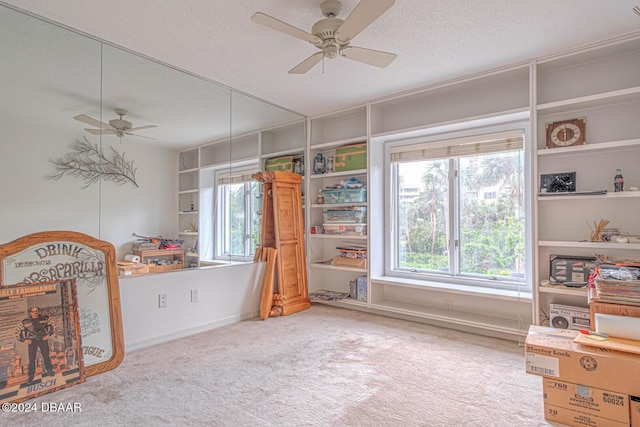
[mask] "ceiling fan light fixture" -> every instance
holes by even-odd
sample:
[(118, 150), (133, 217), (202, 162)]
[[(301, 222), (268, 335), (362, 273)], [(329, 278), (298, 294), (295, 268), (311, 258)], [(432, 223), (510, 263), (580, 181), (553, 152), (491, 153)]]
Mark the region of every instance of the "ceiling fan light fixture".
[(126, 120), (122, 119), (113, 119), (109, 121), (109, 124), (118, 130), (125, 131), (126, 131), (132, 128), (132, 123)]
[(338, 46), (334, 44), (335, 45), (329, 45), (325, 47), (324, 52), (324, 57), (329, 59), (333, 59), (337, 56), (339, 51)]

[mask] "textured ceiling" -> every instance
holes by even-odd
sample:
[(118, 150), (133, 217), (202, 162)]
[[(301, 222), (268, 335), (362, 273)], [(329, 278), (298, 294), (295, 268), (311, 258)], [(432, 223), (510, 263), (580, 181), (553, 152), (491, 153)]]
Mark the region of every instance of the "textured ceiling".
[[(326, 60), (304, 75), (288, 75), (288, 70), (316, 51), (312, 45), (256, 24), (249, 19), (259, 10), (307, 31), (322, 17), (319, 7), (320, 0), (183, 0), (11, 0), (6, 3), (220, 83), (286, 108), (311, 116), (363, 103), (367, 101), (427, 86), (442, 81), (540, 57), (604, 39), (640, 31), (640, 19), (631, 9), (640, 4), (639, 0), (397, 0), (394, 6), (353, 40), (353, 45), (397, 53), (397, 58), (387, 69), (380, 69), (342, 58)], [(351, 11), (359, 0), (343, 0), (343, 20)]]

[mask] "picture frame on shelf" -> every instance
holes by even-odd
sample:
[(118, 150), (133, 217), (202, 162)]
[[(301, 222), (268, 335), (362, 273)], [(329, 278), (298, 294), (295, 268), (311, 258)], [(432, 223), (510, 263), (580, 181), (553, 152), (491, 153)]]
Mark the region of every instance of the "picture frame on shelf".
[(541, 174), (540, 179), (540, 193), (559, 193), (576, 192), (576, 172), (562, 172), (560, 173)]

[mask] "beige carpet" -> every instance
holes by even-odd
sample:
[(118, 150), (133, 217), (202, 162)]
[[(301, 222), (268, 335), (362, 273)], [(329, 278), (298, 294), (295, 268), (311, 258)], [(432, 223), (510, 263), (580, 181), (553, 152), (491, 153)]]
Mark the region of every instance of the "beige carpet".
[(285, 317), (246, 321), (130, 353), (117, 369), (88, 379), (86, 383), (37, 398), (29, 402), (81, 403), (82, 412), (76, 413), (0, 414), (0, 426), (154, 426), (161, 425), (230, 426), (545, 426), (542, 404), (541, 378), (525, 374), (523, 348), (516, 343), (395, 319), (315, 304), (309, 310)]

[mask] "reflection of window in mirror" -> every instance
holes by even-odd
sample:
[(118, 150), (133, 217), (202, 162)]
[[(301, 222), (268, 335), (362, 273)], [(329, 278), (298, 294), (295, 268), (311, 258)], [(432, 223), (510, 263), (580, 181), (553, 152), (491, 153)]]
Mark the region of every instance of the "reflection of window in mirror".
[(253, 174), (258, 171), (257, 163), (249, 166), (240, 166), (218, 170), (215, 174), (215, 188), (216, 200), (214, 214), (211, 219), (216, 224), (210, 229), (215, 230), (215, 259), (243, 262), (252, 262), (260, 236), (260, 216), (256, 214), (261, 208), (259, 204), (260, 184), (253, 179)]

